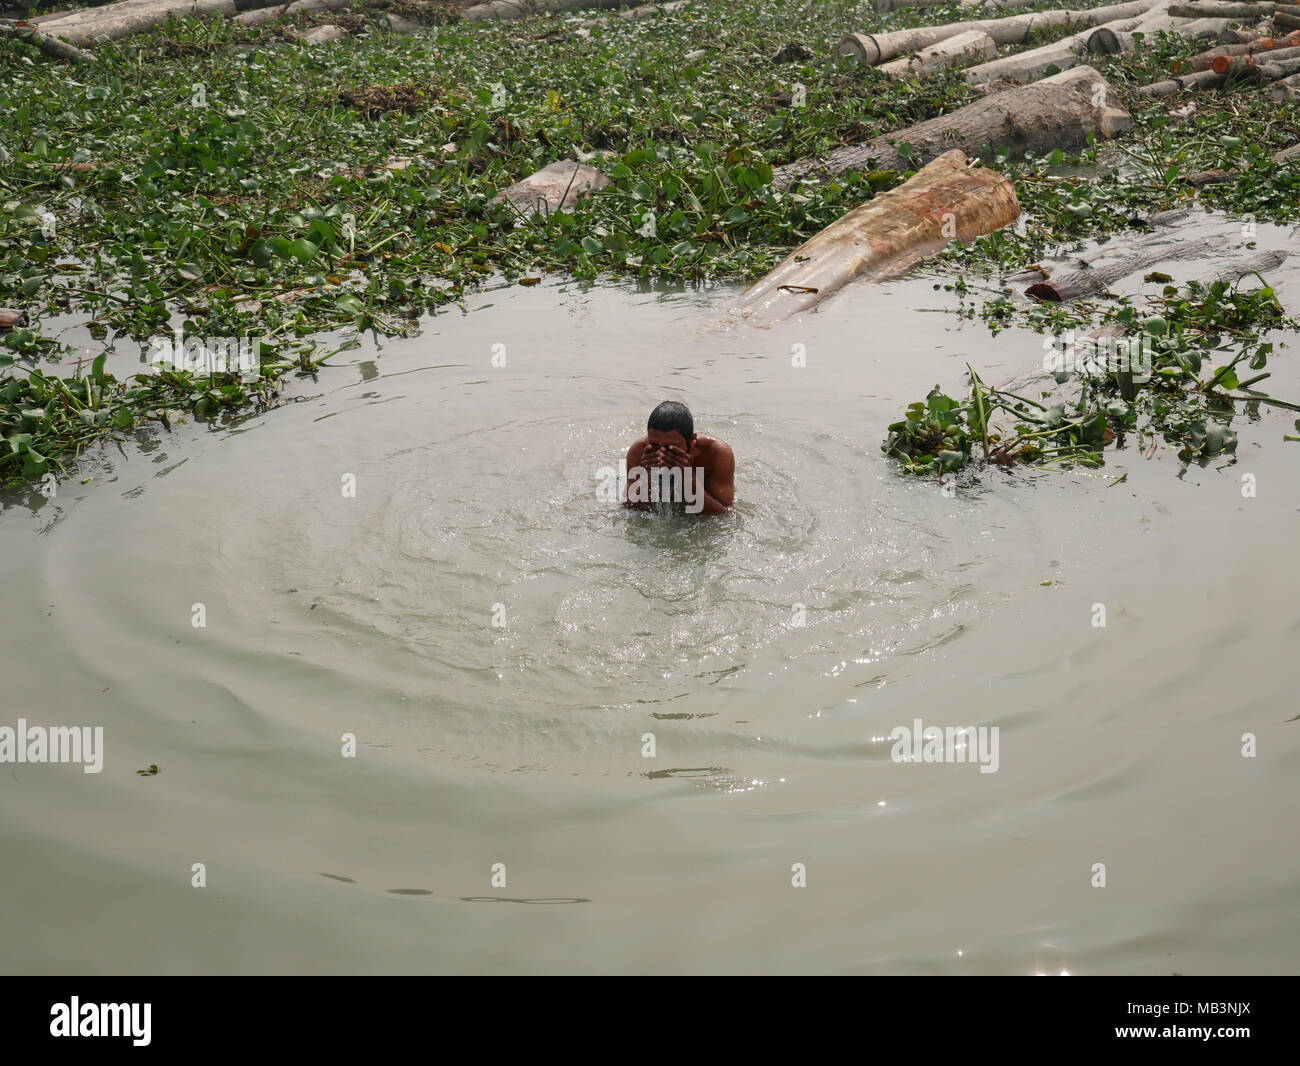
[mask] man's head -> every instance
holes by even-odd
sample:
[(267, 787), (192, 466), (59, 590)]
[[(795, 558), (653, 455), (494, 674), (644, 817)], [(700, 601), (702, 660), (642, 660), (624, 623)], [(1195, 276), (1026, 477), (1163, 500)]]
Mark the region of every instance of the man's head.
[(647, 425), (647, 439), (652, 446), (661, 447), (672, 445), (689, 452), (693, 445), (695, 436), (691, 411), (683, 404), (676, 401), (665, 401), (657, 406), (650, 414)]

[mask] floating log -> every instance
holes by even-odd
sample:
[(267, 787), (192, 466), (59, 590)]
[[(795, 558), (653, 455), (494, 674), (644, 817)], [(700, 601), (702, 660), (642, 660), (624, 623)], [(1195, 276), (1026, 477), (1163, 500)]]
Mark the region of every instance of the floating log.
[[(953, 0), (871, 0), (871, 9), (881, 13), (894, 12), (903, 8), (936, 8), (953, 5)], [(956, 5), (960, 8), (1031, 8), (1040, 0), (958, 0)]]
[(1025, 295), (1047, 302), (1065, 302), (1085, 296), (1101, 295), (1108, 292), (1110, 284), (1159, 262), (1215, 252), (1216, 245), (1205, 237), (1173, 244), (1157, 240), (1122, 258), (1109, 263), (1059, 275), (1031, 285), (1025, 291)]
[(26, 326), (28, 323), (28, 317), (25, 312), (17, 309), (0, 308), (0, 329), (9, 329)]
[(0, 22), (0, 34), (28, 40), (46, 54), (53, 57), (78, 62), (85, 62), (93, 58), (90, 54), (64, 41), (46, 35), (35, 26), (23, 21), (17, 22), (4, 20)]
[(295, 0), (295, 2), (283, 3), (254, 10), (244, 11), (236, 16), (236, 21), (247, 26), (256, 26), (275, 19), (312, 11), (325, 10), (336, 10), (348, 7), (354, 0)]
[(490, 0), (464, 8), (461, 12), (461, 18), (473, 21), (495, 19), (516, 19), (530, 15), (583, 9), (602, 8), (610, 9), (633, 6), (645, 0)]
[(854, 280), (878, 281), (899, 274), (955, 239), (966, 241), (1001, 228), (1018, 218), (1020, 211), (1012, 183), (1002, 175), (978, 165), (972, 165), (963, 151), (946, 151), (898, 187), (873, 197), (821, 231), (741, 295), (737, 313), (755, 325), (766, 326), (798, 312), (808, 311)]
[(951, 67), (963, 59), (974, 57), (989, 59), (997, 54), (997, 46), (992, 37), (982, 30), (971, 30), (949, 38), (929, 48), (910, 56), (883, 64), (877, 69), (893, 77), (920, 76)]
[(100, 36), (114, 40), (141, 32), (166, 22), (168, 18), (197, 17), (207, 14), (231, 16), (256, 4), (231, 0), (120, 0), (103, 6), (75, 11), (39, 23), (42, 33), (60, 38), (74, 45), (88, 45)]
[[(859, 145), (845, 146), (824, 157), (796, 162), (776, 169), (772, 185), (784, 189), (797, 180), (819, 173), (834, 174), (865, 167), (899, 170), (912, 169), (955, 147), (974, 157), (986, 148), (1006, 149), (1015, 154), (1046, 152), (1058, 147), (1067, 151), (1084, 146), (1090, 134), (1108, 140), (1130, 129), (1133, 121), (1126, 111), (1116, 107), (1100, 106), (1093, 101), (1108, 99), (1112, 94), (1107, 81), (1092, 67), (1080, 66), (1030, 85), (997, 93), (946, 114)], [(894, 143), (911, 145), (905, 156)]]
[(493, 203), (507, 201), (524, 215), (535, 213), (550, 213), (561, 209), (572, 212), (579, 197), (608, 186), (611, 180), (594, 168), (572, 161), (564, 160), (553, 163), (503, 190), (493, 199)]
[(1278, 268), (1286, 259), (1289, 253), (1281, 251), (1266, 251), (1213, 266), (1193, 279), (1207, 287), (1219, 282), (1235, 282), (1246, 275), (1259, 274)]
[(1058, 27), (1080, 29), (1142, 14), (1162, 4), (1165, 0), (1136, 0), (1132, 2), (1084, 11), (1056, 10), (1030, 13), (998, 19), (964, 21), (937, 27), (922, 27), (879, 34), (849, 33), (836, 46), (835, 55), (841, 57), (856, 57), (868, 65), (877, 65), (890, 59), (931, 47), (950, 37), (972, 30), (981, 30), (989, 34), (998, 45), (1023, 41), (1031, 30)]
[(1274, 3), (1249, 3), (1219, 2), (1219, 0), (1198, 0), (1198, 2), (1180, 3), (1171, 4), (1169, 10), (1170, 16), (1192, 19), (1209, 18), (1258, 19), (1272, 14), (1278, 5)]

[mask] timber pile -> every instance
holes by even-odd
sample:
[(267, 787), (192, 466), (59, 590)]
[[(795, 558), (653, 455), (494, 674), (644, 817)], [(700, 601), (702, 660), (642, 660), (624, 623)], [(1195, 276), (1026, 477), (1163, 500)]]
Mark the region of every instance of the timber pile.
[[(1131, 116), (1120, 108), (1098, 104), (1110, 96), (1110, 86), (1095, 69), (1081, 65), (1028, 86), (997, 93), (952, 112), (862, 144), (844, 147), (824, 157), (789, 164), (774, 171), (773, 185), (785, 189), (795, 181), (821, 174), (835, 174), (857, 169), (906, 170), (930, 161), (953, 147), (975, 157), (986, 148), (1010, 150), (1013, 154), (1082, 148), (1090, 134), (1108, 140), (1132, 128)], [(906, 155), (894, 145), (905, 142), (911, 146)]]
[(993, 38), (983, 30), (970, 30), (946, 39), (913, 55), (882, 64), (878, 69), (892, 77), (920, 76), (951, 67), (964, 59), (978, 57), (987, 60), (996, 56), (997, 46)]
[(987, 33), (998, 45), (1022, 42), (1031, 31), (1052, 28), (1084, 29), (1111, 21), (1139, 16), (1160, 5), (1163, 0), (1136, 0), (1132, 2), (1084, 11), (1056, 10), (1038, 12), (998, 19), (964, 21), (937, 27), (922, 27), (879, 34), (851, 33), (845, 36), (836, 48), (836, 56), (857, 58), (868, 65), (878, 65), (890, 59), (928, 48), (960, 33), (977, 30)]
[(799, 312), (808, 311), (855, 280), (877, 281), (900, 274), (955, 239), (966, 241), (1001, 228), (1018, 218), (1020, 210), (1011, 181), (994, 171), (972, 164), (961, 150), (946, 151), (903, 184), (862, 204), (810, 239), (785, 260), (743, 293), (736, 313), (754, 325), (766, 326)]

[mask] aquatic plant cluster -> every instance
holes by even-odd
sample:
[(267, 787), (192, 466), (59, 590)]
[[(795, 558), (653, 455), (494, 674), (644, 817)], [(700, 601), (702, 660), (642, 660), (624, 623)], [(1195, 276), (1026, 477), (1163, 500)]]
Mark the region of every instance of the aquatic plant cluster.
[[(109, 434), (155, 432), (176, 417), (224, 421), (280, 400), (286, 373), (314, 374), (328, 357), (320, 334), (338, 329), (393, 335), (490, 282), (521, 280), (549, 271), (585, 278), (616, 274), (703, 283), (752, 279), (847, 210), (908, 176), (894, 171), (852, 172), (785, 192), (771, 186), (772, 167), (913, 124), (979, 98), (953, 72), (902, 82), (832, 54), (845, 30), (893, 29), (971, 16), (959, 6), (874, 13), (868, 1), (828, 0), (701, 0), (641, 20), (600, 16), (578, 33), (569, 17), (474, 23), (455, 21), (440, 4), (374, 2), (347, 13), (351, 39), (323, 49), (302, 45), (287, 33), (324, 17), (307, 15), (248, 28), (226, 18), (172, 22), (147, 34), (93, 46), (94, 62), (64, 65), (13, 35), (0, 41), (0, 305), (26, 314), (0, 330), (0, 484), (39, 477)], [(986, 159), (1013, 178), (1026, 223), (945, 254), (937, 269), (966, 278), (994, 278), (1072, 242), (1123, 230), (1134, 211), (1153, 212), (1191, 200), (1277, 222), (1300, 217), (1300, 171), (1268, 162), (1268, 154), (1297, 140), (1295, 124), (1261, 92), (1198, 94), (1195, 112), (1173, 119), (1169, 103), (1126, 95), (1204, 45), (1162, 36), (1140, 54), (1097, 60), (1138, 125), (1128, 137), (1138, 174), (1094, 169), (1096, 145), (1071, 158)], [(992, 393), (948, 408), (935, 396), (892, 430), (888, 449), (918, 471), (985, 454), (991, 460), (1098, 457), (1102, 444), (1130, 429), (1138, 412), (1101, 381), (1058, 422)], [(81, 353), (59, 339), (72, 320), (102, 343), (123, 346), (181, 328), (186, 336), (259, 337), (264, 358), (258, 380), (186, 368), (119, 381), (91, 354), (68, 376), (43, 372), (42, 361), (74, 362)], [(611, 178), (609, 187), (572, 208), (526, 221), (496, 193), (529, 173), (563, 157), (587, 161)], [(1218, 292), (1212, 307), (1185, 293), (1161, 313), (1208, 359), (1215, 323), (1207, 316), (1229, 307), (1241, 319), (1228, 339), (1245, 344), (1279, 317), (1275, 302)], [(1185, 426), (1189, 445), (1199, 432), (1185, 407), (1195, 375), (1174, 351), (1143, 395), (1159, 426)], [(1109, 315), (1130, 332), (1146, 329), (1139, 317), (1089, 306), (1057, 308), (1041, 328), (1090, 327)], [(1207, 168), (1237, 169), (1242, 177), (1194, 191), (1182, 177)], [(994, 329), (1031, 313), (993, 297), (981, 312)], [(389, 32), (384, 12), (395, 9), (430, 23), (418, 34)], [(1022, 419), (1016, 443), (990, 426), (997, 415)], [(1057, 163), (1080, 165), (1075, 176), (1047, 173)]]

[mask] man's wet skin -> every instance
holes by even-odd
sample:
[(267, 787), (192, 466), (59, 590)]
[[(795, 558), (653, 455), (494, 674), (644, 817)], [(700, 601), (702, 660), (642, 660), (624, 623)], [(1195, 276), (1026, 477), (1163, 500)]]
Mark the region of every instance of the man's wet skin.
[[(694, 433), (690, 413), (681, 404), (665, 403), (652, 413), (647, 434), (632, 445), (627, 454), (628, 485), (625, 494), (625, 505), (643, 510), (649, 509), (650, 503), (638, 498), (634, 482), (636, 468), (644, 469), (646, 476), (654, 476), (656, 471), (678, 471), (669, 476), (684, 488), (683, 496), (688, 501), (699, 501), (696, 513), (724, 514), (734, 503), (734, 456), (731, 447), (716, 437)], [(665, 422), (675, 422), (678, 428), (653, 428)]]

